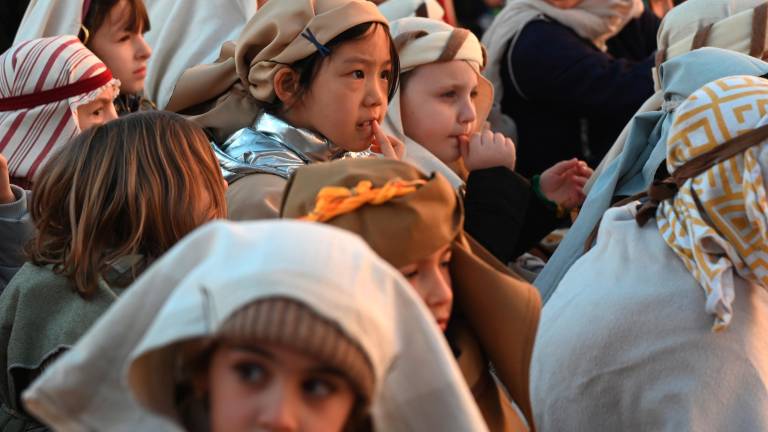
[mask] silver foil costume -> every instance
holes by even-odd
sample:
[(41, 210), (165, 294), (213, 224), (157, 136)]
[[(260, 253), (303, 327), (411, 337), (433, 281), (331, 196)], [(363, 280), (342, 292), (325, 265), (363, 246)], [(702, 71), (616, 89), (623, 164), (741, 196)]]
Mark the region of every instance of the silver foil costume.
[(376, 155), (368, 150), (360, 152), (348, 152), (340, 148), (321, 135), (311, 131), (294, 127), (274, 115), (263, 113), (256, 120), (253, 126), (241, 129), (228, 138), (222, 145), (212, 145), (227, 183), (231, 183), (249, 174), (263, 173), (276, 175), (286, 179), (298, 168), (311, 163), (346, 158), (372, 157)]

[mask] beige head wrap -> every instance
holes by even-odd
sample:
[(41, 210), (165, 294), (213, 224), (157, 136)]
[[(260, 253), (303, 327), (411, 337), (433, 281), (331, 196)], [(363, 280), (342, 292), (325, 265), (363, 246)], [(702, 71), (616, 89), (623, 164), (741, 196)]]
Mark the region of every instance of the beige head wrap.
[[(493, 86), (480, 73), (485, 64), (484, 50), (478, 39), (469, 30), (455, 28), (443, 22), (424, 18), (404, 18), (391, 23), (391, 33), (399, 52), (401, 73), (413, 70), (420, 66), (440, 62), (456, 60), (466, 61), (478, 73), (478, 95), (476, 99), (477, 118), (476, 123), (478, 131), (484, 126), (493, 98)], [(385, 130), (405, 142), (407, 149), (405, 159), (428, 173), (439, 172), (449, 180), (455, 188), (463, 184), (461, 177), (422, 146), (406, 136), (403, 127), (400, 96), (402, 91), (399, 89), (390, 103), (384, 125)]]
[[(706, 311), (716, 316), (714, 331), (720, 330), (728, 326), (732, 318), (732, 305), (735, 297), (734, 280), (737, 275), (768, 288), (768, 205), (765, 179), (768, 172), (768, 147), (762, 144), (749, 148), (744, 152), (718, 163), (701, 174), (683, 183), (672, 200), (662, 201), (656, 214), (659, 230), (665, 241), (681, 259), (706, 292)], [(667, 141), (667, 169), (671, 173), (694, 157), (710, 150), (743, 133), (768, 123), (768, 80), (751, 76), (734, 76), (711, 82), (694, 93), (679, 107)]]
[[(269, 103), (276, 100), (272, 80), (277, 71), (318, 51), (318, 46), (311, 41), (324, 45), (343, 32), (359, 24), (376, 21), (387, 26), (387, 22), (372, 2), (361, 0), (279, 0), (267, 2), (246, 25), (235, 44), (225, 44), (216, 63), (211, 65), (201, 65), (188, 70), (180, 77), (165, 109), (178, 112), (195, 107), (194, 113), (203, 113), (191, 118), (200, 125), (216, 130), (217, 139), (225, 138), (235, 131), (252, 123), (259, 111), (261, 103)], [(215, 101), (212, 106), (201, 107), (200, 104)]]

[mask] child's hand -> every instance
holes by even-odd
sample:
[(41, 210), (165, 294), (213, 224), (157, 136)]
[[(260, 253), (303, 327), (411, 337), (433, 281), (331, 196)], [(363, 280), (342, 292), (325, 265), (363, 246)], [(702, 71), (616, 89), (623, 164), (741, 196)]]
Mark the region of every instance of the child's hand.
[(480, 133), (473, 133), (469, 139), (460, 140), (459, 145), (460, 152), (464, 162), (465, 166), (469, 171), (502, 166), (514, 171), (516, 162), (516, 150), (514, 142), (500, 133), (494, 133), (489, 128)]
[(0, 155), (0, 204), (8, 204), (14, 202), (16, 199), (15, 195), (14, 195), (10, 185), (10, 179), (8, 167), (7, 160), (1, 153)]
[(592, 169), (588, 167), (586, 163), (575, 158), (567, 161), (561, 161), (543, 172), (540, 177), (540, 185), (541, 191), (547, 199), (558, 204), (562, 207), (568, 209), (576, 207), (582, 203), (586, 197), (583, 190), (585, 183), (592, 174)]
[(378, 121), (373, 120), (372, 125), (374, 136), (374, 142), (371, 146), (371, 151), (382, 154), (386, 157), (398, 160), (402, 160), (405, 153), (405, 144), (395, 137), (386, 135), (380, 127)]

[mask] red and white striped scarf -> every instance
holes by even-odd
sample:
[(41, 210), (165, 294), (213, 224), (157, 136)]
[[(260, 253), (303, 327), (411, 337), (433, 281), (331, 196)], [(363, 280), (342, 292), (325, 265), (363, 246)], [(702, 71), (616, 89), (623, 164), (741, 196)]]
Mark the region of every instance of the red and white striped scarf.
[(77, 117), (77, 107), (92, 101), (108, 86), (119, 86), (119, 81), (113, 78), (108, 68), (74, 36), (57, 36), (22, 42), (12, 47), (0, 56), (0, 150), (8, 160), (10, 176), (17, 183), (29, 182), (54, 151), (80, 132)]

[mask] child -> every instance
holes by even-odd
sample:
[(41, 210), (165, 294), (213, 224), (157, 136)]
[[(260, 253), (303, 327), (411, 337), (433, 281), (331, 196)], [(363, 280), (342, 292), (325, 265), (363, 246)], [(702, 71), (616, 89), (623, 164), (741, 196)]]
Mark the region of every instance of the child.
[(35, 175), (43, 169), (52, 153), (62, 147), (75, 135), (88, 128), (116, 118), (116, 113), (111, 101), (119, 94), (120, 82), (113, 78), (111, 71), (90, 51), (73, 36), (59, 36), (23, 42), (14, 46), (0, 56), (0, 66), (4, 79), (0, 79), (0, 151), (7, 159), (12, 183), (23, 188), (29, 188)]
[[(402, 272), (432, 314), (436, 323), (454, 349), (460, 367), (491, 431), (521, 431), (534, 429), (528, 392), (528, 369), (538, 320), (540, 300), (535, 288), (512, 277), (500, 263), (462, 232), (463, 210), (457, 194), (446, 179), (438, 173), (429, 178), (408, 163), (383, 159), (337, 161), (298, 169), (290, 182), (283, 200), (282, 216), (323, 222), (358, 233), (382, 257)], [(513, 403), (524, 413), (525, 418), (512, 407)], [(492, 362), (496, 376), (489, 371)]]
[[(393, 158), (402, 153), (402, 144), (385, 136), (378, 126), (386, 112), (388, 100), (394, 93), (399, 70), (397, 53), (389, 36), (386, 20), (372, 2), (361, 0), (298, 0), (267, 2), (247, 24), (235, 47), (224, 47), (221, 63), (189, 70), (181, 77), (167, 109), (199, 113), (194, 119), (199, 124), (210, 129), (216, 144), (216, 152), (230, 186), (228, 200), (231, 218), (236, 220), (277, 217), (285, 181), (295, 169), (310, 163), (322, 162), (353, 155), (366, 156), (369, 146)], [(215, 108), (194, 106), (216, 97)]]
[(45, 170), (36, 177), (29, 209), (36, 229), (35, 236), (26, 249), (29, 261), (15, 275), (0, 297), (0, 349), (1, 355), (3, 418), (29, 424), (35, 424), (19, 409), (18, 398), (25, 387), (52, 361), (77, 340), (144, 268), (191, 230), (209, 220), (227, 216), (224, 198), (225, 186), (214, 157), (203, 132), (176, 115), (158, 112), (128, 116), (83, 132), (53, 155)]
[(442, 22), (421, 18), (404, 18), (393, 23), (391, 30), (402, 59), (401, 88), (390, 106), (385, 124), (386, 130), (405, 141), (408, 149), (406, 159), (428, 172), (439, 170), (458, 188), (466, 183), (466, 229), (504, 263), (513, 261), (561, 223), (555, 210), (575, 207), (583, 201), (582, 186), (591, 173), (584, 163), (576, 160), (561, 162), (529, 182), (514, 172), (516, 157), (514, 144), (510, 139), (486, 129), (485, 122), (493, 97), (493, 86), (479, 74), (485, 60), (483, 49), (476, 37), (467, 30), (454, 28)]
[(16, 44), (32, 38), (65, 34), (78, 35), (79, 39), (100, 58), (121, 82), (122, 93), (115, 103), (118, 114), (122, 115), (140, 110), (153, 109), (154, 105), (142, 95), (146, 74), (147, 62), (151, 55), (151, 49), (144, 40), (143, 34), (150, 29), (148, 17), (143, 0), (63, 0), (55, 2), (34, 1), (27, 11), (15, 39)]
[(187, 237), (143, 275), (76, 347), (48, 370), (24, 396), (27, 407), (56, 429), (221, 431), (288, 430), (315, 431), (486, 430), (444, 342), (405, 280), (356, 236), (333, 227), (290, 221), (245, 223), (213, 222)]

